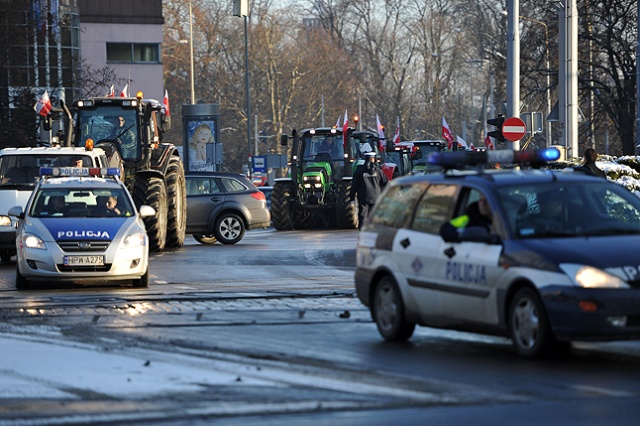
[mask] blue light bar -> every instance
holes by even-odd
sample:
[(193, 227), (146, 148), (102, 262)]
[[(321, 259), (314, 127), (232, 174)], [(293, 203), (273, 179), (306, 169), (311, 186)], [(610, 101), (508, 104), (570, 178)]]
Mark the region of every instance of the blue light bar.
[(560, 152), (555, 148), (547, 148), (545, 149), (520, 151), (506, 150), (484, 151), (464, 151), (442, 152), (431, 153), (428, 158), (428, 163), (445, 167), (459, 167), (481, 165), (489, 165), (503, 163), (518, 164), (545, 163), (558, 160), (560, 156)]
[(40, 176), (59, 177), (67, 177), (78, 176), (82, 177), (95, 176), (120, 176), (120, 168), (97, 168), (75, 167), (40, 167)]

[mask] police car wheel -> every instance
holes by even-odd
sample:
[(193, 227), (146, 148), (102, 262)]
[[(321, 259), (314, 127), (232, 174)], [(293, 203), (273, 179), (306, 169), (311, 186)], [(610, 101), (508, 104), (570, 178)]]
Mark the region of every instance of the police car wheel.
[(238, 215), (231, 213), (226, 213), (217, 218), (214, 227), (214, 234), (217, 240), (224, 244), (234, 244), (238, 242), (243, 238), (245, 231), (245, 226), (243, 220)]
[(519, 355), (531, 358), (538, 357), (547, 354), (551, 348), (554, 340), (546, 315), (544, 307), (538, 295), (533, 289), (527, 288), (523, 288), (518, 290), (511, 302), (509, 313), (509, 329), (514, 346)]
[(373, 317), (379, 332), (384, 339), (390, 341), (407, 341), (412, 335), (415, 328), (415, 323), (408, 322), (405, 317), (405, 309), (401, 294), (396, 283), (390, 276), (385, 276), (379, 282), (375, 289), (373, 297), (372, 310)]
[(19, 270), (19, 266), (17, 264), (16, 266), (16, 288), (19, 289), (27, 289), (31, 288), (31, 282), (22, 275)]
[(194, 239), (198, 242), (202, 244), (208, 244), (206, 245), (214, 244), (218, 241), (217, 240), (215, 236), (213, 235), (193, 234)]

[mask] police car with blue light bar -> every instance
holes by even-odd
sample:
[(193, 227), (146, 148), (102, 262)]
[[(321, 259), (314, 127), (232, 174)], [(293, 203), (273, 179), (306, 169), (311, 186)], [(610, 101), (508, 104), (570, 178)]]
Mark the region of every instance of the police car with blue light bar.
[(116, 168), (104, 168), (44, 167), (39, 170), (42, 176), (23, 210), (21, 206), (9, 208), (9, 215), (19, 219), (16, 241), (17, 248), (16, 287), (20, 289), (28, 288), (37, 282), (42, 285), (50, 285), (56, 281), (72, 281), (96, 283), (118, 280), (131, 280), (134, 287), (148, 287), (149, 243), (142, 217), (153, 216), (156, 212), (152, 207), (144, 205), (137, 211), (131, 196), (119, 178), (120, 169)]
[[(544, 164), (559, 157), (556, 149), (526, 151), (443, 152), (430, 155), (429, 161), (443, 167), (444, 173), (404, 177), (390, 182), (361, 231), (358, 244), (355, 284), (358, 297), (370, 310), (379, 332), (387, 340), (405, 340), (411, 337), (416, 325), (475, 332), (510, 337), (518, 354), (525, 357), (537, 357), (570, 348), (571, 341), (640, 339), (640, 199), (625, 188), (607, 180), (575, 172), (544, 170)], [(523, 169), (523, 163), (534, 167)]]

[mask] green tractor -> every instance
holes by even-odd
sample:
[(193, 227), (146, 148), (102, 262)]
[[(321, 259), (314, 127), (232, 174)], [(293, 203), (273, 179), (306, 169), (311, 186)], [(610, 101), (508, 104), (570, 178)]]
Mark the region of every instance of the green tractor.
[(278, 230), (304, 229), (314, 227), (336, 227), (344, 229), (354, 229), (358, 227), (357, 207), (350, 201), (349, 196), (355, 164), (358, 157), (357, 145), (352, 136), (353, 129), (349, 128), (345, 139), (341, 128), (312, 128), (302, 130), (299, 135), (294, 128), (291, 136), (281, 135), (281, 146), (288, 146), (289, 139), (293, 140), (290, 157), (290, 177), (276, 179), (271, 198), (271, 210), (273, 226)]

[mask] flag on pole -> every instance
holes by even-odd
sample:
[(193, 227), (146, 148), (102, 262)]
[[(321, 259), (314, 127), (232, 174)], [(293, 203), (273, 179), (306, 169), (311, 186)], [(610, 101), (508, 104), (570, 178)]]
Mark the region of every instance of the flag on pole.
[(52, 106), (47, 90), (46, 89), (43, 95), (42, 95), (34, 106), (34, 110), (40, 115), (45, 117), (51, 112)]
[(344, 150), (346, 153), (347, 147), (347, 143), (348, 137), (347, 133), (348, 129), (348, 117), (347, 110), (345, 110), (345, 112), (343, 124), (343, 135), (342, 133), (343, 139), (343, 144)]
[(115, 96), (114, 85), (111, 85), (109, 89), (109, 91), (106, 96), (107, 97), (113, 97)]
[(495, 150), (495, 147), (491, 139), (487, 134), (484, 141), (485, 146), (487, 150)]
[(453, 135), (443, 115), (442, 120), (442, 134), (443, 138), (447, 141), (447, 147), (450, 151), (452, 149), (454, 140)]
[(466, 149), (469, 149), (469, 147), (464, 139), (463, 140), (460, 136), (456, 135), (456, 139), (457, 139), (458, 146), (463, 147)]
[(376, 122), (377, 130), (379, 141), (379, 146), (380, 150), (384, 150), (386, 147), (386, 141), (383, 127), (380, 121), (378, 114), (376, 114)]
[(165, 114), (167, 117), (171, 115), (170, 114), (169, 99), (168, 92), (165, 88), (165, 91), (163, 101), (163, 106), (165, 113)]
[(120, 97), (128, 97), (129, 89), (129, 84), (126, 84), (122, 91), (121, 90)]
[(342, 117), (340, 114), (336, 122), (335, 127), (338, 128), (340, 127), (340, 121)]
[(470, 141), (469, 145), (469, 149), (473, 151), (475, 151), (475, 146), (472, 141), (471, 143)]
[(400, 143), (401, 142), (400, 137), (400, 123), (398, 115), (397, 118), (397, 123), (396, 132), (393, 138), (393, 144), (395, 145)]

